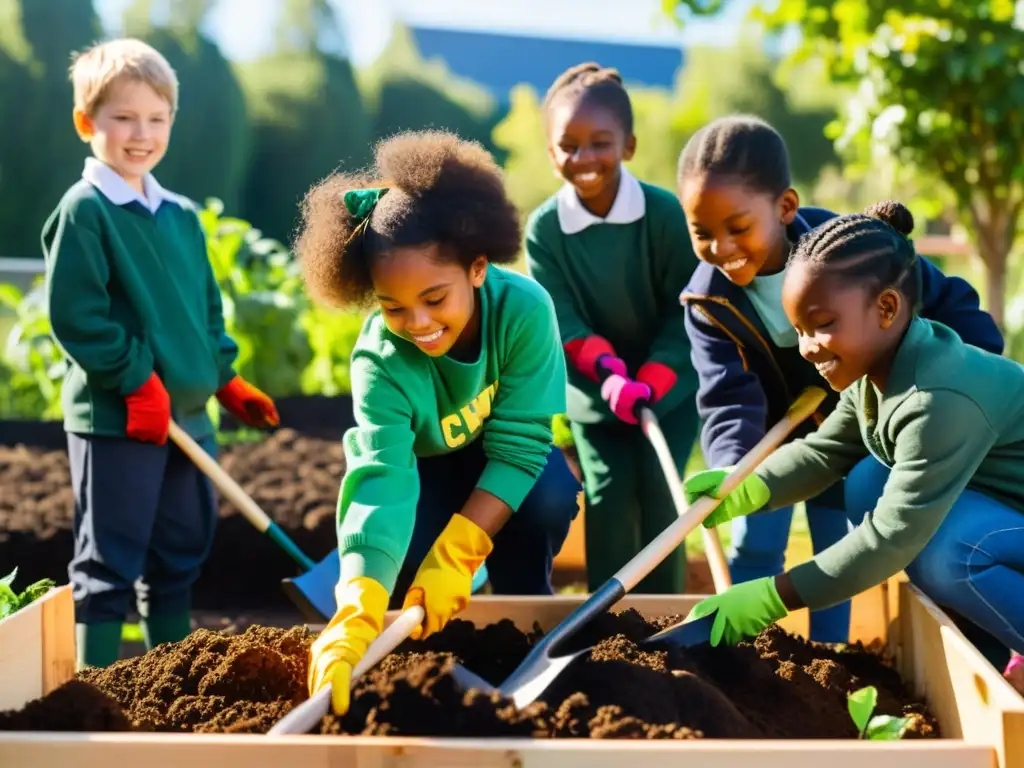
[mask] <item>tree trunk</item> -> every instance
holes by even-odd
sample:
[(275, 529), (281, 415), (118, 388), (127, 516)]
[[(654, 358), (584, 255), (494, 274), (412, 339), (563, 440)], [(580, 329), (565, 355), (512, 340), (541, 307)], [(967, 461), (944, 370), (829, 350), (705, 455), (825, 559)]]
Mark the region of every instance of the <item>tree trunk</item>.
[[(1008, 249), (990, 250), (986, 253), (986, 249), (982, 243), (981, 254), (986, 266), (986, 291), (987, 299), (985, 308), (991, 315), (1001, 331), (1005, 334), (1005, 303)], [(985, 239), (981, 238), (983, 244)]]

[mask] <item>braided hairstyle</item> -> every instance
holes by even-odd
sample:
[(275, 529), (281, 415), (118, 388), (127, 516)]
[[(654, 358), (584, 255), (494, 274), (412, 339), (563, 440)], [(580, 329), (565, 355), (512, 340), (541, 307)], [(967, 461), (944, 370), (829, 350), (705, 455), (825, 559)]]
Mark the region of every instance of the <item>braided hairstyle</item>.
[(632, 135), (634, 128), (634, 118), (631, 102), (620, 74), (616, 68), (604, 68), (593, 62), (587, 62), (569, 68), (556, 79), (547, 91), (543, 104), (543, 112), (546, 120), (555, 106), (568, 102), (580, 102), (585, 100), (599, 105), (607, 109), (617, 120), (627, 136)]
[[(481, 254), (496, 264), (513, 263), (519, 255), (521, 232), (520, 214), (507, 196), (500, 168), (484, 147), (445, 131), (402, 132), (377, 144), (375, 166), (370, 172), (355, 174), (334, 173), (311, 188), (302, 202), (299, 232), (294, 245), (309, 293), (316, 300), (328, 306), (366, 305), (373, 299), (371, 264), (393, 248), (438, 244), (440, 256), (469, 268)], [(346, 191), (386, 187), (367, 218), (357, 219), (345, 203)]]
[(907, 299), (912, 308), (916, 303), (918, 290), (916, 277), (917, 255), (909, 236), (914, 228), (914, 219), (909, 210), (899, 202), (888, 200), (871, 205), (863, 214), (850, 214), (830, 219), (802, 237), (790, 255), (789, 263), (808, 263), (839, 271), (844, 275), (859, 281), (870, 281), (878, 292), (891, 287), (900, 291)]
[(680, 189), (687, 179), (701, 176), (734, 177), (751, 191), (779, 196), (791, 186), (788, 151), (780, 134), (761, 118), (749, 115), (733, 115), (714, 120), (697, 131), (689, 140), (680, 155), (677, 171), (677, 184)]

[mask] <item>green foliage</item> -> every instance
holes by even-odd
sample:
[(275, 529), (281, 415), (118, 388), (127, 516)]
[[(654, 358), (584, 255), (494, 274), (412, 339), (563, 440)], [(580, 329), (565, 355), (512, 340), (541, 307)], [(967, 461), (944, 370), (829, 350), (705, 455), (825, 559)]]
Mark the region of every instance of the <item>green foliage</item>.
[(17, 567), (0, 580), (0, 621), (30, 604), (44, 595), (52, 588), (57, 585), (52, 579), (42, 579), (30, 585), (19, 593), (15, 592), (12, 587), (13, 582), (17, 574)]
[(848, 695), (848, 710), (852, 719), (858, 730), (859, 738), (870, 740), (897, 740), (901, 739), (910, 723), (909, 718), (898, 718), (887, 715), (872, 716), (877, 704), (877, 688), (869, 686), (858, 690)]
[(65, 366), (62, 353), (52, 338), (44, 288), (41, 280), (37, 280), (33, 287), (24, 294), (14, 285), (0, 285), (0, 305), (14, 312), (15, 321), (7, 338), (0, 364), (0, 413), (23, 418), (56, 419), (62, 417), (61, 384)]
[(770, 30), (799, 26), (804, 41), (796, 56), (801, 59), (817, 58), (825, 62), (831, 79), (855, 87), (854, 95), (829, 133), (852, 162), (852, 172), (876, 173), (879, 157), (893, 160), (894, 178), (912, 176), (923, 185), (936, 184), (946, 191), (961, 222), (970, 228), (989, 273), (989, 310), (1001, 321), (1007, 256), (1015, 244), (1024, 202), (1024, 118), (1019, 105), (1024, 102), (1024, 30), (1014, 23), (1015, 4), (1009, 0), (966, 2), (911, 0), (780, 0), (774, 11), (760, 15)]

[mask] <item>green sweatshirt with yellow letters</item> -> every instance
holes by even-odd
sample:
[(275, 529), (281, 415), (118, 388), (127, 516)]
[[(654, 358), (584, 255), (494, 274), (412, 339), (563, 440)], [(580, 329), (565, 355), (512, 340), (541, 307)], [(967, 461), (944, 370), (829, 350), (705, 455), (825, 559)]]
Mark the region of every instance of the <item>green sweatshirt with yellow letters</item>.
[(368, 575), (392, 591), (411, 538), (419, 492), (417, 459), (460, 450), (479, 438), (488, 460), (476, 486), (503, 500), (515, 512), (540, 476), (552, 447), (551, 418), (565, 410), (565, 367), (551, 298), (541, 286), (523, 275), (491, 265), (477, 297), (481, 303), (481, 342), (478, 360), (467, 363), (446, 356), (431, 357), (388, 329), (379, 310), (367, 318), (353, 352), (350, 370), (356, 425), (343, 435), (347, 469), (339, 494), (338, 520), (343, 580)]
[(976, 490), (1021, 512), (1024, 525), (1024, 366), (962, 342), (958, 335), (940, 323), (918, 317), (913, 319), (897, 352), (883, 393), (864, 377), (842, 392), (838, 405), (813, 434), (780, 447), (754, 471), (770, 488), (770, 510), (811, 498), (840, 479), (869, 453), (891, 469), (881, 500), (852, 532), (790, 573), (796, 591), (812, 611), (840, 603), (900, 572), (923, 550), (965, 488)]

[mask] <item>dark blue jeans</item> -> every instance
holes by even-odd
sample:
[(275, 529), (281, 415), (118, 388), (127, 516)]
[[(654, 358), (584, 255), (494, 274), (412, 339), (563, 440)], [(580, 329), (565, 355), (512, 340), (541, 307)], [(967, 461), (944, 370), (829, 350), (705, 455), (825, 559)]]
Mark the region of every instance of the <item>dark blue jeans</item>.
[[(493, 549), (486, 561), (490, 584), (496, 594), (549, 595), (554, 592), (550, 580), (555, 555), (559, 552), (578, 511), (577, 498), (581, 486), (569, 468), (561, 451), (553, 445), (546, 465), (531, 491), (493, 539)], [(459, 512), (475, 488), (487, 462), (480, 438), (467, 447), (444, 455), (418, 459), (420, 493), (412, 538), (393, 592), (392, 607), (399, 607), (423, 559), (454, 513)]]
[[(965, 633), (1000, 671), (1008, 658), (1007, 648), (1024, 653), (1024, 514), (980, 492), (966, 489), (955, 502), (939, 528), (925, 547), (905, 569), (908, 579), (937, 604), (952, 614)], [(846, 484), (847, 510), (852, 522), (859, 523), (878, 503), (890, 470), (871, 456), (862, 460), (849, 474)], [(994, 651), (984, 634), (977, 633), (976, 627), (1006, 647)], [(963, 624), (964, 619), (975, 627)]]
[[(75, 500), (74, 531), (74, 554), (68, 569), (77, 623), (121, 622), (136, 605), (143, 616), (176, 615), (191, 609), (191, 587), (211, 547), (217, 518), (215, 499), (210, 481), (177, 446), (169, 441), (163, 446), (122, 438), (69, 434), (67, 438), (71, 479)], [(215, 457), (217, 453), (213, 437), (198, 442)]]

